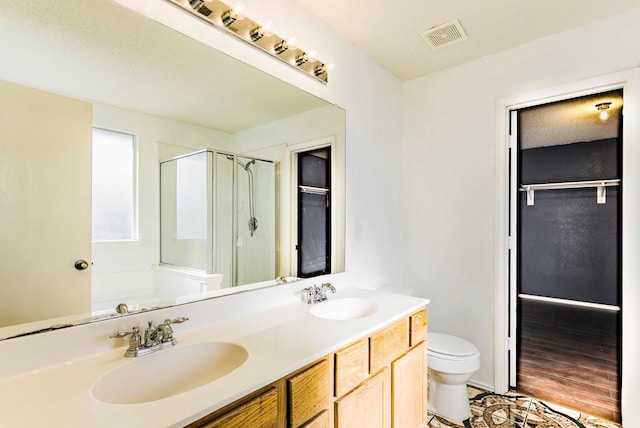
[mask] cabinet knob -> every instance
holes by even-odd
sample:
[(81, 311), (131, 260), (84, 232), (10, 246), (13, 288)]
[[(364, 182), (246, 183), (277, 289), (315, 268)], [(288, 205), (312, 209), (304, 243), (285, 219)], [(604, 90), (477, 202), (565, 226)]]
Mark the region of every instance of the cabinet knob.
[(88, 262), (86, 260), (80, 259), (75, 262), (75, 265), (74, 265), (77, 270), (86, 270), (89, 266)]

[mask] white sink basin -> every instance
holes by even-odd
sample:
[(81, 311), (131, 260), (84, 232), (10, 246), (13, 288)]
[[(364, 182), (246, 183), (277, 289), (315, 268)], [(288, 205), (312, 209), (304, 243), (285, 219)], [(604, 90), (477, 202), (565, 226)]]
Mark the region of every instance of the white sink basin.
[(373, 314), (378, 311), (378, 306), (376, 302), (370, 299), (364, 298), (336, 298), (338, 299), (327, 300), (323, 302), (316, 304), (309, 309), (311, 315), (321, 318), (336, 320), (350, 320), (365, 317)]
[(113, 404), (138, 404), (167, 398), (193, 389), (225, 376), (243, 364), (248, 359), (248, 352), (244, 347), (230, 343), (204, 343), (162, 350), (150, 355), (138, 357), (130, 363), (113, 370), (101, 378), (92, 388), (91, 393), (98, 401)]

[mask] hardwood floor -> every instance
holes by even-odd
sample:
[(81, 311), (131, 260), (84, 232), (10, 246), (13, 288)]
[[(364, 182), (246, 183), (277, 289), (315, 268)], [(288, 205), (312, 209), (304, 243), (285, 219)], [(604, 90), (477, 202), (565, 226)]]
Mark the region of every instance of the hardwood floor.
[(527, 395), (574, 409), (616, 422), (620, 423), (619, 398), (619, 380), (620, 366), (619, 349), (620, 313), (595, 309), (575, 307), (558, 304), (519, 299), (519, 345), (517, 363), (517, 391)]

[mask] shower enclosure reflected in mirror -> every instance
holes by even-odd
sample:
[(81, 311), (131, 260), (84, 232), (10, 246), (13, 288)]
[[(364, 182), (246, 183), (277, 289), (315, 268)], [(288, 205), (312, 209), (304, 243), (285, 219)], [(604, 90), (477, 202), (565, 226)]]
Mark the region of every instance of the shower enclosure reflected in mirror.
[(277, 162), (245, 157), (209, 150), (204, 150), (182, 155), (160, 163), (160, 241), (160, 268), (179, 275), (187, 271), (191, 271), (190, 280), (170, 281), (160, 293), (164, 297), (192, 295), (240, 285), (272, 280), (276, 278), (277, 260), (277, 216)]

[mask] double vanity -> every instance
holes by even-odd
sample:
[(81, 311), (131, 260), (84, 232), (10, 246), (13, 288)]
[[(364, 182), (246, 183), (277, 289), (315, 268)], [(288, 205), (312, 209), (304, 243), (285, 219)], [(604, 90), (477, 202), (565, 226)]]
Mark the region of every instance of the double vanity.
[[(366, 426), (391, 427), (392, 418), (423, 418), (426, 413), (426, 300), (409, 296), (341, 286), (323, 302), (308, 304), (302, 299), (304, 281), (267, 290), (229, 296), (11, 340), (0, 342), (0, 426), (22, 426), (109, 427), (113, 426), (158, 427), (206, 426), (217, 427), (345, 427), (354, 426), (350, 419), (365, 414), (371, 419)], [(129, 337), (109, 339), (117, 331), (179, 317), (190, 318), (183, 323), (172, 325), (176, 344), (147, 355), (128, 358), (124, 355), (130, 345)], [(392, 425), (396, 427), (412, 426), (399, 419)]]

